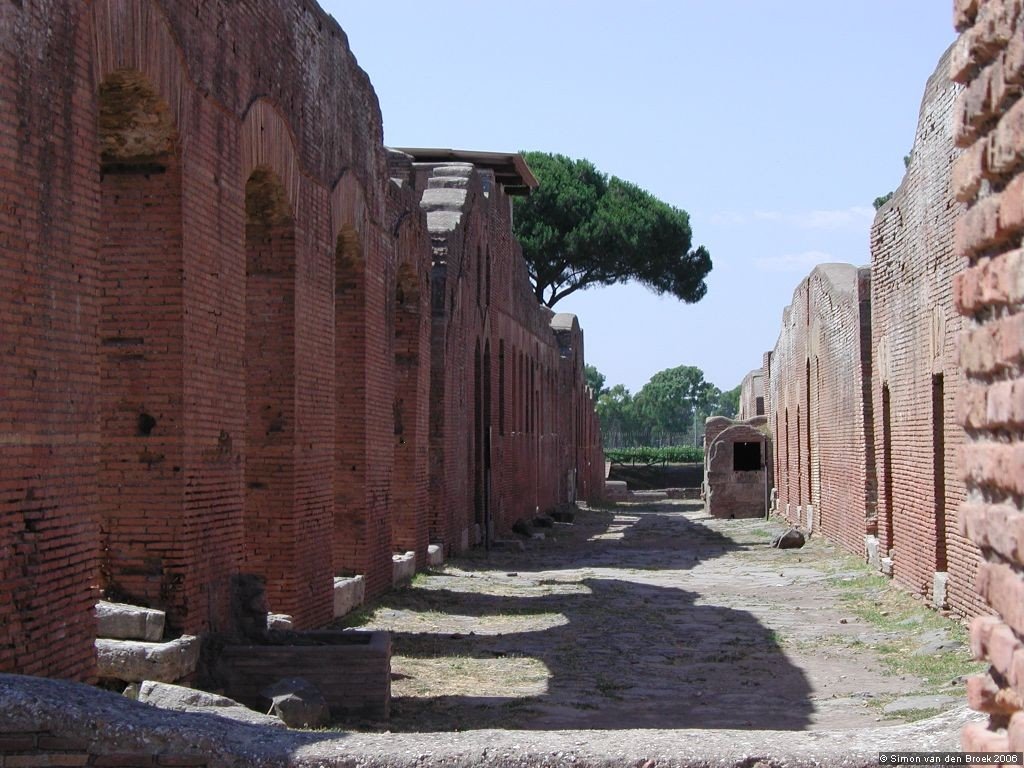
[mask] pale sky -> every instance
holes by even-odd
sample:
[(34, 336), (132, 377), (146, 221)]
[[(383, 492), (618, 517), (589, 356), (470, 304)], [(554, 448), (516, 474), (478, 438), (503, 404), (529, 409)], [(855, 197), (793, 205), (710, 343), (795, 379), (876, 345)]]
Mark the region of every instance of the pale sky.
[(320, 1), (339, 22), (380, 99), (386, 145), (503, 151), (541, 150), (590, 159), (600, 170), (629, 180), (690, 213), (695, 243), (709, 248), (714, 264), (705, 298), (694, 306), (656, 295), (636, 284), (578, 292), (555, 305), (557, 310), (577, 313), (585, 334), (586, 356), (613, 384), (623, 383), (635, 394), (657, 370), (695, 364), (721, 389), (733, 388), (777, 341), (782, 312), (797, 285), (816, 263), (835, 261), (868, 264), (872, 200), (898, 186), (912, 144), (924, 83), (955, 36), (949, 0), (789, 0), (783, 3), (756, 0), (518, 0), (512, 4), (483, 0), (381, 0), (374, 2)]

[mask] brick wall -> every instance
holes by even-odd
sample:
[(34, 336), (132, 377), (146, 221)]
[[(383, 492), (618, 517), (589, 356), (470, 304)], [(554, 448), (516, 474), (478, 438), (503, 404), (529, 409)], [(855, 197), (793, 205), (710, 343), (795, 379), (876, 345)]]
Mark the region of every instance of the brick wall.
[(738, 419), (745, 420), (761, 415), (766, 415), (764, 378), (763, 369), (755, 369), (747, 374), (741, 383)]
[[(337, 24), (311, 1), (219, 0), (193, 7), (169, 0), (78, 0), (0, 4), (0, 265), (7, 289), (0, 297), (0, 617), (0, 670), (87, 679), (94, 675), (92, 606), (99, 586), (114, 596), (168, 610), (170, 632), (230, 631), (230, 577), (244, 571), (264, 576), (271, 610), (291, 613), (300, 628), (323, 624), (332, 617), (332, 575), (365, 573), (369, 597), (391, 586), (391, 551), (413, 549), (422, 557), (433, 526), (447, 542), (468, 529), (481, 494), (487, 423), (500, 427), (491, 433), (492, 503), (498, 526), (569, 497), (570, 469), (586, 459), (588, 489), (594, 488), (599, 444), (582, 383), (582, 337), (575, 326), (570, 364), (530, 291), (512, 234), (507, 197), (493, 184), (485, 195), (476, 176), (467, 214), (446, 245), (463, 274), (431, 286), (433, 256), (419, 189), (392, 182), (376, 97)], [(431, 393), (443, 395), (443, 452), (433, 459)], [(431, 290), (451, 302), (432, 314)], [(433, 352), (444, 325), (442, 357)]]
[[(530, 285), (519, 247), (512, 234), (510, 201), (490, 170), (465, 163), (444, 164), (416, 163), (412, 175), (426, 212), (435, 256), (431, 282), (432, 298), (430, 452), (430, 537), (456, 551), (486, 535), (488, 519), (496, 535), (507, 535), (513, 523), (575, 499), (578, 490), (593, 499), (603, 485), (603, 462), (594, 422), (593, 404), (584, 389), (582, 334), (573, 316), (557, 315), (538, 305)], [(602, 482), (595, 482), (595, 473), (600, 471)]]
[(908, 589), (940, 602), (943, 595), (935, 595), (936, 573), (948, 573), (946, 603), (960, 614), (975, 614), (980, 608), (973, 589), (978, 550), (961, 535), (957, 520), (965, 489), (955, 465), (964, 435), (957, 422), (955, 405), (961, 377), (956, 345), (961, 323), (953, 305), (952, 280), (964, 262), (953, 246), (953, 229), (963, 210), (950, 191), (950, 170), (960, 151), (953, 144), (953, 109), (960, 88), (949, 79), (950, 55), (947, 50), (926, 85), (917, 131), (904, 178), (892, 198), (878, 210), (872, 230), (872, 320), (874, 432), (878, 475), (878, 536), (881, 553), (891, 556), (893, 578)]
[(869, 325), (869, 270), (844, 264), (819, 265), (800, 283), (783, 315), (783, 327), (773, 352), (766, 356), (767, 367), (761, 370), (767, 381), (768, 427), (772, 434), (778, 509), (793, 523), (807, 526), (810, 514), (811, 526), (859, 556), (864, 550), (864, 538), (873, 525), (874, 499), (873, 469), (868, 459), (868, 379), (864, 373), (862, 349), (868, 340), (864, 332)]
[(1019, 546), (1024, 492), (1024, 449), (1020, 443), (1024, 421), (1024, 267), (1021, 257), (1024, 211), (1024, 14), (1020, 0), (956, 1), (955, 23), (961, 34), (953, 49), (949, 69), (954, 80), (964, 86), (957, 98), (953, 122), (956, 144), (963, 150), (952, 170), (952, 190), (967, 210), (955, 225), (955, 253), (967, 264), (954, 281), (955, 303), (962, 317), (959, 358), (963, 379), (957, 403), (957, 418), (966, 433), (958, 475), (965, 483), (965, 499), (959, 511), (960, 530), (982, 549), (977, 585), (979, 596), (998, 615), (976, 618), (971, 629), (972, 650), (991, 664), (990, 671), (968, 682), (968, 698), (973, 708), (989, 713), (988, 725), (971, 725), (963, 733), (964, 750), (1024, 749), (1024, 679), (1021, 675), (1024, 631), (1024, 585), (1019, 574), (1024, 560)]

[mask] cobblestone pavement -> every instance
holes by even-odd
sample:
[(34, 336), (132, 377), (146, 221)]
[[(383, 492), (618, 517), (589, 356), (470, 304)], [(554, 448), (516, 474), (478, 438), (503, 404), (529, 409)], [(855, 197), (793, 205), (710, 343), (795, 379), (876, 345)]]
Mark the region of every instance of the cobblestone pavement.
[[(672, 501), (579, 511), (575, 524), (546, 529), (544, 539), (527, 541), (525, 551), (493, 551), (455, 560), (436, 572), (418, 576), (411, 587), (395, 592), (362, 618), (360, 626), (391, 630), (394, 640), (392, 721), (385, 726), (393, 732), (501, 728), (528, 730), (682, 728), (811, 730), (874, 727), (891, 724), (952, 706), (963, 699), (962, 684), (952, 679), (943, 692), (912, 675), (892, 674), (877, 651), (884, 644), (899, 641), (908, 651), (936, 643), (935, 631), (913, 621), (895, 630), (866, 622), (841, 600), (844, 581), (863, 577), (856, 563), (816, 536), (801, 550), (774, 550), (768, 544), (781, 525), (766, 520), (726, 521), (710, 519), (695, 502)], [(938, 642), (944, 652), (967, 654), (953, 642)]]

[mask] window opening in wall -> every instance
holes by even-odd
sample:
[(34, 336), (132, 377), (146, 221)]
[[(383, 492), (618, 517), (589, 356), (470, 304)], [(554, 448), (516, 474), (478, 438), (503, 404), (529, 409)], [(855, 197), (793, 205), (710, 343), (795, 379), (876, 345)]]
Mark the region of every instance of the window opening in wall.
[(797, 447), (796, 465), (797, 506), (803, 506), (803, 459), (801, 441), (801, 417), (799, 405), (797, 406), (796, 413), (796, 449)]
[(933, 442), (933, 478), (936, 536), (935, 571), (945, 572), (947, 567), (946, 517), (945, 502), (945, 456), (944, 433), (944, 382), (942, 373), (932, 376), (932, 420)]
[(481, 297), (482, 295), (482, 266), (483, 254), (482, 250), (478, 245), (476, 257), (476, 301), (478, 306), (482, 305)]
[(755, 415), (764, 415), (764, 397), (755, 397)]
[(807, 453), (807, 472), (806, 476), (807, 486), (807, 499), (809, 504), (813, 504), (813, 461), (812, 463), (813, 449), (811, 435), (812, 412), (811, 407), (811, 384), (810, 365), (809, 358), (806, 362), (805, 386), (806, 400), (805, 425)]
[(505, 408), (506, 404), (505, 373), (505, 345), (504, 340), (499, 340), (499, 357), (498, 408), (499, 435), (504, 436), (505, 432)]
[(785, 410), (785, 434), (784, 438), (785, 452), (785, 470), (786, 492), (787, 500), (791, 498), (790, 493), (791, 462), (790, 461), (791, 450), (790, 439), (790, 432), (788, 414), (788, 407)]
[(738, 472), (745, 471), (759, 471), (763, 468), (761, 458), (761, 443), (756, 441), (751, 442), (737, 442), (733, 443), (733, 470)]
[(882, 412), (883, 490), (883, 498), (885, 510), (885, 535), (884, 546), (886, 557), (894, 544), (893, 523), (893, 489), (890, 392), (888, 384), (884, 384), (882, 390)]

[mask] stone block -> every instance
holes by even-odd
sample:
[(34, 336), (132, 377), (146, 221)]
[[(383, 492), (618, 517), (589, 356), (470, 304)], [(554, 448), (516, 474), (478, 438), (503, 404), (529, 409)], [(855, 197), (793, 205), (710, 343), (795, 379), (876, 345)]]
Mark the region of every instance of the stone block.
[(286, 725), (278, 717), (257, 712), (230, 698), (186, 687), (154, 681), (144, 681), (138, 689), (136, 697), (137, 701), (162, 709), (180, 712), (211, 714), (237, 721), (254, 725), (263, 725), (280, 728)]
[(629, 498), (628, 484), (624, 481), (605, 481), (605, 487), (604, 498), (609, 501), (625, 501)]
[(947, 606), (947, 595), (948, 573), (944, 572), (935, 572), (933, 578), (933, 588), (932, 605), (937, 610), (944, 610)]
[(267, 628), (271, 630), (289, 630), (293, 629), (293, 617), (286, 614), (269, 613), (267, 616)]
[(99, 601), (94, 610), (97, 622), (97, 636), (102, 638), (156, 642), (162, 639), (165, 625), (165, 615), (163, 611), (128, 604)]
[(876, 536), (867, 535), (865, 538), (865, 547), (866, 559), (869, 566), (876, 570), (880, 568), (879, 541)]
[(139, 682), (150, 680), (161, 682), (175, 682), (194, 672), (199, 656), (200, 644), (198, 638), (186, 634), (179, 638), (163, 643), (157, 643), (129, 640), (97, 639), (95, 643), (98, 673), (101, 678), (115, 679), (127, 682)]
[(282, 679), (263, 689), (260, 693), (272, 702), (272, 711), (288, 726), (294, 728), (319, 728), (327, 724), (330, 718), (330, 711), (327, 701), (317, 687), (303, 678), (292, 677)]
[(361, 575), (350, 577), (334, 577), (334, 618), (342, 617), (363, 604), (365, 597), (365, 578)]
[(432, 567), (438, 567), (444, 564), (444, 551), (442, 546), (437, 544), (432, 544), (428, 546), (427, 553), (427, 564)]
[(416, 559), (415, 552), (408, 551), (402, 554), (395, 554), (392, 556), (393, 568), (392, 583), (395, 586), (410, 582), (415, 574), (416, 570)]

